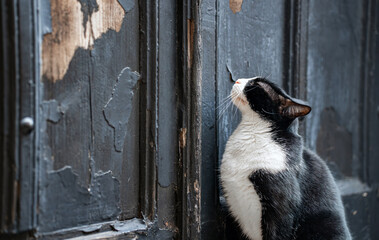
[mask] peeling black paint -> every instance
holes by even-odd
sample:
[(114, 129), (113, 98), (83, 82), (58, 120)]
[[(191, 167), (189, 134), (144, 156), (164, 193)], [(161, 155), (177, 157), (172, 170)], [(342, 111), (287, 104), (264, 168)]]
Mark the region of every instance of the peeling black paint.
[[(104, 173), (100, 172), (95, 174), (92, 183), (89, 188), (81, 186), (78, 180), (78, 176), (73, 172), (71, 167), (65, 167), (57, 171), (50, 172), (47, 176), (46, 186), (42, 186), (45, 190), (45, 195), (41, 198), (40, 209), (40, 224), (43, 231), (51, 231), (60, 228), (76, 226), (89, 223), (87, 221), (97, 222), (114, 219), (120, 213), (119, 202), (120, 189), (119, 187), (120, 183), (117, 179), (113, 177), (110, 171)], [(96, 210), (91, 212), (91, 209)]]
[[(87, 189), (94, 184), (102, 185), (97, 180), (96, 173), (100, 171), (106, 172), (111, 170), (113, 177), (117, 178), (118, 191), (120, 202), (118, 206), (121, 210), (117, 216), (113, 216), (111, 220), (118, 218), (122, 220), (139, 216), (139, 117), (139, 91), (134, 91), (133, 103), (127, 103), (133, 106), (126, 128), (128, 131), (123, 139), (129, 144), (124, 144), (122, 151), (115, 151), (114, 129), (110, 127), (104, 116), (104, 107), (110, 99), (120, 73), (127, 65), (132, 69), (138, 69), (139, 63), (139, 50), (138, 6), (134, 6), (134, 10), (125, 15), (120, 31), (108, 30), (95, 40), (92, 49), (77, 48), (66, 73), (60, 81), (55, 82), (43, 75), (43, 84), (40, 96), (45, 101), (55, 100), (58, 104), (59, 111), (63, 113), (57, 123), (48, 120), (48, 111), (40, 106), (41, 121), (40, 132), (41, 136), (38, 144), (41, 148), (40, 155), (42, 159), (40, 169), (40, 208), (53, 208), (56, 204), (45, 199), (51, 199), (60, 194), (53, 191), (46, 192), (45, 186), (49, 180), (46, 171), (59, 170), (67, 166), (71, 167), (73, 172), (77, 175), (77, 183)], [(83, 224), (92, 224), (98, 222), (99, 218), (92, 217), (92, 212), (102, 211), (108, 199), (102, 198), (103, 203), (96, 205), (82, 205), (83, 211), (89, 214), (72, 213), (79, 219), (74, 219), (71, 226), (63, 220), (62, 226), (58, 223), (51, 228), (48, 221), (40, 222), (40, 229), (58, 230), (64, 228), (78, 226), (79, 221)], [(77, 207), (73, 204), (65, 207), (68, 212)], [(117, 90), (126, 90), (119, 86)], [(116, 184), (116, 180), (111, 183)]]
[(84, 233), (91, 233), (96, 232), (100, 230), (103, 224), (99, 223), (101, 224), (94, 224), (81, 228), (80, 227), (80, 231), (82, 231)]
[(237, 81), (236, 77), (234, 76), (233, 72), (230, 68), (229, 64), (226, 64), (226, 66), (227, 70), (230, 75), (230, 80), (233, 82)]
[(143, 232), (138, 235), (137, 238), (137, 239), (148, 240), (167, 240), (178, 239), (174, 237), (177, 236), (177, 233), (163, 228), (159, 228), (157, 223), (155, 222), (149, 226), (149, 227), (147, 232)]
[(54, 123), (57, 123), (60, 119), (63, 114), (63, 112), (58, 104), (59, 103), (55, 100), (51, 100), (47, 101), (44, 101), (42, 104), (42, 110), (45, 114), (46, 118), (46, 120), (50, 121)]
[(147, 230), (147, 226), (144, 222), (144, 221), (140, 219), (135, 218), (130, 220), (122, 222), (116, 222), (111, 224), (111, 227), (116, 231), (125, 232), (129, 232), (138, 231)]
[(51, 33), (52, 31), (52, 26), (51, 11), (50, 0), (40, 0), (40, 19), (41, 23), (40, 28), (41, 39), (44, 34)]
[(133, 98), (135, 89), (140, 76), (137, 72), (132, 72), (130, 68), (126, 66), (121, 72), (114, 87), (113, 91), (112, 96), (107, 103), (104, 108), (104, 116), (109, 125), (114, 129), (114, 146), (116, 151), (121, 152), (123, 147), (125, 138), (127, 131), (127, 124), (131, 115), (133, 107)]
[(156, 240), (165, 240), (178, 239), (178, 232), (163, 228), (159, 228), (156, 221), (152, 222), (146, 219), (133, 218), (133, 219), (122, 221), (112, 221), (93, 224), (83, 227), (75, 227), (47, 233), (38, 234), (34, 235), (39, 239), (50, 240), (64, 239), (81, 240), (104, 239), (133, 239)]
[(78, 0), (81, 5), (81, 10), (83, 14), (83, 22), (82, 22), (84, 29), (84, 35), (86, 32), (87, 28), (87, 23), (89, 19), (92, 16), (93, 12), (97, 12), (99, 10), (99, 6), (96, 1), (97, 0)]
[(126, 13), (127, 13), (133, 9), (135, 4), (134, 0), (118, 0), (119, 4), (121, 5), (125, 12)]

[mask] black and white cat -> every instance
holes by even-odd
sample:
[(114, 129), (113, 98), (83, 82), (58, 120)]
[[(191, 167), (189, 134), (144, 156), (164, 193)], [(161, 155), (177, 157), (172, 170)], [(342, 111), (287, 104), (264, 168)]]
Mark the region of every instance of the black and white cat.
[(280, 88), (264, 78), (258, 77), (249, 79), (240, 79), (234, 84), (231, 94), (233, 103), (238, 107), (242, 114), (242, 120), (227, 142), (221, 165), (221, 180), (227, 204), (232, 214), (239, 224), (245, 235), (252, 240), (309, 239), (316, 240), (346, 240), (351, 238), (346, 222), (343, 205), (335, 182), (326, 164), (315, 154), (303, 147), (302, 139), (297, 132), (297, 117), (304, 116), (310, 112), (311, 108), (299, 100), (290, 97)]

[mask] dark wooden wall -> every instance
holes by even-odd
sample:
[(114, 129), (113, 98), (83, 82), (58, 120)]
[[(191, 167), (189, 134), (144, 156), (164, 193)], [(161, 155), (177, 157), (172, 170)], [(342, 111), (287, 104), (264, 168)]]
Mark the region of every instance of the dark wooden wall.
[(206, 179), (202, 184), (202, 213), (205, 227), (201, 234), (205, 239), (210, 239), (217, 231), (222, 237), (224, 228), (219, 222), (227, 224), (226, 237), (234, 240), (239, 231), (234, 222), (227, 218), (222, 210), (223, 200), (219, 187), (217, 173), (212, 173), (218, 166), (223, 154), (225, 143), (240, 120), (239, 112), (231, 106), (224, 112), (226, 105), (224, 101), (229, 94), (234, 80), (244, 77), (265, 76), (282, 86), (292, 95), (308, 101), (312, 107), (312, 113), (301, 122), (300, 132), (304, 137), (306, 146), (317, 152), (325, 159), (335, 175), (343, 198), (348, 220), (353, 236), (357, 239), (377, 239), (379, 235), (376, 227), (379, 223), (376, 215), (379, 213), (377, 152), (378, 140), (378, 99), (375, 93), (378, 89), (377, 61), (378, 53), (377, 47), (379, 18), (378, 13), (378, 3), (374, 1), (310, 1), (219, 1), (201, 1), (198, 19), (202, 36), (201, 48), (203, 91), (203, 149), (202, 179)]
[(292, 95), (308, 101), (314, 110), (301, 124), (300, 130), (308, 147), (316, 151), (325, 159), (335, 175), (341, 190), (350, 227), (356, 239), (378, 239), (379, 189), (378, 139), (379, 85), (379, 4), (376, 0), (358, 1), (295, 0), (281, 1), (268, 0), (194, 1), (155, 0), (151, 1), (117, 0), (49, 0), (27, 1), (12, 0), (0, 2), (1, 64), (0, 144), (1, 148), (0, 183), (0, 239), (62, 239), (71, 237), (129, 239), (236, 239), (239, 231), (234, 222), (227, 217), (218, 179), (218, 169), (227, 139), (239, 122), (240, 116), (236, 109), (224, 103), (235, 80), (242, 77), (265, 76), (278, 83)]
[[(187, 23), (187, 5), (173, 1), (158, 1), (110, 0), (100, 1), (88, 0), (52, 1), (48, 0), (30, 1), (25, 5), (23, 1), (14, 0), (1, 2), (1, 72), (4, 80), (1, 84), (4, 95), (1, 99), (1, 145), (2, 153), (1, 176), (0, 237), (57, 239), (87, 235), (88, 238), (125, 238), (170, 239), (180, 234), (181, 224), (191, 224), (196, 211), (187, 214), (187, 210), (198, 197), (195, 193), (192, 200), (182, 189), (193, 192), (196, 173), (182, 166), (188, 165), (187, 136), (190, 97), (187, 71), (183, 68), (188, 49), (183, 50)], [(27, 116), (34, 125), (24, 129), (22, 122)]]
[(306, 135), (307, 145), (318, 152), (329, 164), (334, 171), (341, 189), (345, 205), (350, 228), (357, 239), (375, 239), (379, 238), (379, 233), (375, 226), (379, 224), (377, 216), (379, 210), (378, 199), (378, 179), (379, 169), (374, 155), (378, 145), (378, 99), (374, 92), (378, 92), (378, 75), (374, 75), (374, 69), (379, 66), (375, 59), (378, 55), (378, 49), (376, 43), (378, 36), (378, 6), (376, 1), (338, 1), (332, 5), (322, 1), (310, 1), (309, 6), (307, 93), (307, 99), (314, 108), (306, 123)]
[[(51, 30), (43, 35), (42, 49), (41, 118), (41, 132), (39, 145), (43, 147), (40, 152), (40, 200), (46, 204), (40, 204), (40, 231), (52, 231), (57, 229), (113, 219), (117, 217), (121, 220), (139, 216), (139, 111), (139, 102), (138, 81), (140, 77), (139, 70), (139, 8), (134, 2), (124, 6), (115, 1), (51, 1)], [(74, 213), (66, 210), (73, 209)]]

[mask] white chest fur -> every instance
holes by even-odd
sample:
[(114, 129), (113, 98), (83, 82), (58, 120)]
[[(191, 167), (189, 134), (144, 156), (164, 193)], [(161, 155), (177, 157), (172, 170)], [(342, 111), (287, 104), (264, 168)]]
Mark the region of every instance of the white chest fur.
[(258, 240), (262, 239), (261, 221), (262, 213), (262, 208), (259, 198), (249, 177), (253, 172), (260, 169), (264, 169), (273, 173), (281, 171), (286, 168), (286, 155), (283, 149), (276, 142), (272, 140), (269, 123), (259, 118), (258, 114), (253, 116), (244, 116), (242, 121), (227, 142), (221, 165), (221, 181), (224, 192), (229, 208), (244, 232), (251, 240)]

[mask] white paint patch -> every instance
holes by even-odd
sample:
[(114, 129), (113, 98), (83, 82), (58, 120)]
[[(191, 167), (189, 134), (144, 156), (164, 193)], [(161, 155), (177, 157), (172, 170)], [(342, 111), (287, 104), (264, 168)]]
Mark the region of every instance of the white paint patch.
[[(235, 101), (234, 102), (242, 113), (242, 120), (227, 142), (221, 165), (221, 180), (227, 202), (232, 213), (240, 225), (243, 231), (250, 239), (257, 240), (262, 239), (261, 219), (262, 215), (262, 208), (259, 197), (252, 184), (249, 177), (253, 172), (262, 169), (275, 173), (282, 171), (286, 169), (286, 155), (284, 150), (276, 142), (272, 140), (271, 126), (269, 122), (264, 120), (255, 112), (250, 108), (249, 104), (242, 105)], [(243, 88), (250, 79), (239, 79), (240, 83), (233, 86), (232, 93), (243, 93)], [(246, 99), (245, 95), (240, 98)]]

